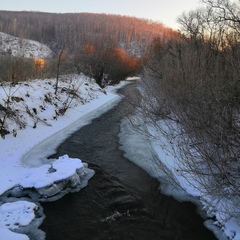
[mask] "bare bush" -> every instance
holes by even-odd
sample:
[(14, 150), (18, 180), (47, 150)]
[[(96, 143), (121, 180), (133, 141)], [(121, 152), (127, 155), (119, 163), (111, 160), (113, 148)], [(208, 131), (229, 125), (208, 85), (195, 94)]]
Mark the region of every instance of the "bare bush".
[(33, 63), (31, 59), (22, 58), (20, 57), (4, 56), (0, 56), (0, 80), (1, 82), (5, 81), (10, 82), (13, 84), (17, 84), (18, 82), (28, 80), (32, 75), (32, 69)]
[[(221, 20), (217, 28), (223, 31), (211, 31), (212, 22), (208, 24), (202, 17), (215, 9), (207, 8), (205, 13), (185, 15), (182, 19), (188, 32), (188, 36), (181, 39), (170, 41), (165, 41), (157, 38), (153, 43), (150, 51), (148, 65), (145, 72), (145, 80), (143, 84), (144, 98), (142, 108), (143, 115), (163, 134), (170, 144), (174, 143), (178, 147), (172, 150), (177, 152), (182, 168), (178, 170), (191, 183), (195, 184), (202, 194), (212, 194), (221, 199), (231, 197), (236, 207), (236, 213), (240, 211), (238, 201), (240, 185), (239, 177), (240, 171), (240, 157), (239, 152), (240, 138), (239, 105), (240, 83), (239, 79), (240, 75), (239, 56), (240, 46), (238, 42), (239, 36), (237, 31), (225, 32), (225, 26)], [(160, 119), (164, 122), (163, 126), (155, 123)], [(189, 180), (194, 177), (194, 181)]]
[(75, 57), (75, 65), (77, 69), (78, 73), (83, 73), (91, 78), (94, 78), (100, 87), (104, 87), (105, 83), (110, 80), (112, 84), (118, 83), (120, 80), (124, 80), (126, 77), (131, 76), (137, 73), (141, 67), (141, 60), (127, 55), (127, 53), (123, 49), (119, 48), (112, 42), (110, 42), (103, 38), (99, 37), (98, 42), (92, 41), (92, 44), (87, 44), (79, 48), (78, 52)]
[[(18, 112), (11, 108), (11, 105), (13, 101), (17, 101), (16, 100), (13, 95), (16, 93), (17, 89), (14, 89), (13, 85), (9, 83), (7, 85), (9, 86), (4, 86), (6, 85), (2, 82), (0, 82), (0, 86), (5, 94), (5, 95), (3, 99), (3, 104), (4, 105), (0, 104), (0, 134), (2, 138), (5, 138), (5, 135), (9, 134), (10, 132), (8, 128), (8, 124), (9, 124), (12, 122), (18, 126), (19, 126), (20, 129), (23, 129), (25, 127), (26, 123), (20, 118), (21, 113)], [(16, 136), (16, 131), (17, 130), (13, 129), (13, 135)]]

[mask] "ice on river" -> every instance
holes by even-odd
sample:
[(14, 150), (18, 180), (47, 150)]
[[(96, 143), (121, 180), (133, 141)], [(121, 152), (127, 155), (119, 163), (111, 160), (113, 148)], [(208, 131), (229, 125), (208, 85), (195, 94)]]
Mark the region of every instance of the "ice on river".
[[(0, 239), (4, 240), (23, 239), (21, 240), (29, 239), (26, 235), (14, 232), (17, 231), (27, 231), (29, 230), (22, 227), (28, 226), (35, 221), (36, 223), (36, 215), (43, 215), (39, 213), (35, 214), (40, 207), (32, 202), (19, 200), (21, 201), (7, 202), (9, 201), (13, 201), (13, 197), (17, 198), (30, 197), (34, 202), (43, 201), (54, 201), (60, 198), (67, 193), (77, 191), (86, 186), (88, 181), (93, 175), (94, 171), (88, 168), (87, 164), (83, 163), (80, 159), (71, 158), (67, 155), (63, 155), (51, 163), (40, 166), (36, 168), (22, 168), (19, 173), (19, 184), (2, 194), (2, 198), (5, 203), (0, 206)], [(36, 225), (36, 230), (42, 222), (44, 216)], [(16, 171), (15, 174), (18, 174)]]

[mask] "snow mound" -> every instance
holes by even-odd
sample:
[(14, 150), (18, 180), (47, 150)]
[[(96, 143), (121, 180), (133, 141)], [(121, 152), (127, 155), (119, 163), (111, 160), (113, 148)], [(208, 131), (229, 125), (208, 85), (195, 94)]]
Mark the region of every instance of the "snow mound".
[(0, 32), (0, 54), (6, 55), (10, 55), (18, 57), (33, 58), (45, 58), (43, 59), (50, 58), (53, 54), (53, 53), (51, 49), (45, 45), (36, 41), (25, 39), (20, 38), (16, 37)]
[(80, 159), (69, 158), (68, 155), (63, 155), (65, 156), (60, 157), (51, 164), (45, 164), (36, 168), (23, 168), (21, 171), (21, 176), (18, 180), (19, 183), (6, 192), (1, 196), (4, 198), (15, 197), (19, 198), (27, 196), (31, 198), (34, 201), (54, 201), (59, 199), (66, 194), (70, 192), (76, 192), (86, 186), (89, 179), (94, 175), (94, 171), (88, 168), (87, 164), (82, 163)]
[(0, 228), (0, 239), (7, 240), (7, 239), (16, 240), (29, 240), (29, 239), (25, 234), (21, 234), (13, 232), (10, 230), (6, 228)]
[[(29, 240), (28, 236), (33, 230), (42, 237), (43, 233), (38, 228), (43, 221), (44, 215), (41, 210), (41, 206), (29, 201), (21, 200), (22, 199), (28, 197), (35, 202), (55, 201), (59, 199), (69, 192), (76, 192), (87, 186), (88, 180), (94, 175), (94, 171), (88, 168), (87, 164), (82, 162), (80, 159), (73, 158), (69, 158), (68, 155), (64, 155), (55, 160), (50, 164), (46, 164), (35, 168), (22, 168), (18, 184), (11, 189), (2, 194), (0, 198), (0, 239), (8, 239)], [(26, 234), (18, 234), (22, 232)], [(34, 225), (33, 222), (37, 222)]]
[(41, 217), (42, 211), (38, 205), (32, 202), (27, 201), (23, 200), (21, 201), (13, 202), (9, 202), (4, 204), (0, 206), (0, 213), (1, 217), (0, 222), (0, 240), (29, 240), (29, 237), (24, 233), (29, 231), (29, 226), (35, 229), (40, 239), (45, 238), (45, 234), (40, 230), (36, 230), (39, 226), (43, 222), (44, 216)]
[(80, 159), (71, 159), (66, 155), (61, 157), (52, 164), (46, 165), (44, 165), (38, 168), (33, 171), (30, 168), (30, 174), (24, 178), (24, 180), (20, 182), (21, 187), (26, 188), (31, 188), (33, 187), (37, 189), (54, 184), (54, 182), (57, 182), (69, 178), (75, 174), (77, 169), (83, 168), (83, 165)]
[(1, 213), (0, 226), (2, 228), (8, 228), (13, 230), (19, 228), (19, 226), (26, 226), (30, 224), (35, 217), (34, 211), (39, 207), (35, 204), (30, 202), (22, 201), (17, 201), (19, 202), (10, 203), (6, 203), (1, 206), (0, 207), (0, 215)]

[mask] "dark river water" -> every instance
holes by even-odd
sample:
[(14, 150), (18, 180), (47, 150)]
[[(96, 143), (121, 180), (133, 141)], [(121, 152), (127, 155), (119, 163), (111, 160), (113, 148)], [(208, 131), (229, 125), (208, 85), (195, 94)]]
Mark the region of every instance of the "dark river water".
[[(132, 112), (133, 108), (126, 96), (118, 105), (75, 133), (62, 144), (58, 148), (55, 157), (67, 154), (71, 157), (76, 158), (80, 158), (83, 162), (87, 162), (90, 168), (94, 169), (96, 173), (90, 181), (87, 187), (77, 193), (69, 194), (56, 202), (46, 203), (42, 204), (46, 218), (40, 228), (46, 232), (46, 240), (105, 240), (109, 239), (120, 240), (210, 240), (216, 239), (212, 233), (203, 224), (203, 220), (196, 212), (196, 207), (192, 203), (184, 202), (186, 203), (179, 202), (170, 197), (162, 195), (159, 190), (159, 182), (151, 177), (144, 171), (122, 156), (125, 153), (119, 150), (119, 143), (118, 134), (120, 130), (120, 125), (121, 119)], [(120, 93), (127, 96), (136, 94), (135, 84), (131, 84), (120, 90)]]

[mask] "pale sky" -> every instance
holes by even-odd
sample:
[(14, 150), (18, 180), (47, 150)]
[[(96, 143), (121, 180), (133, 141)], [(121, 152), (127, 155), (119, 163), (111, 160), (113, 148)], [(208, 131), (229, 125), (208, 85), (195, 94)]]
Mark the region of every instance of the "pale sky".
[(32, 11), (55, 12), (59, 13), (72, 12), (82, 12), (101, 13), (105, 13), (125, 15), (149, 19), (156, 20), (161, 22), (167, 26), (176, 29), (180, 27), (176, 22), (177, 17), (183, 12), (195, 9), (201, 5), (201, 0), (6, 0), (1, 2), (0, 9), (5, 10), (21, 11), (23, 10)]

